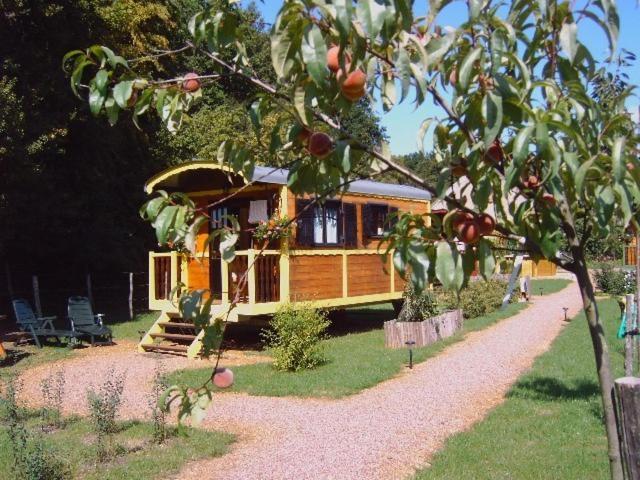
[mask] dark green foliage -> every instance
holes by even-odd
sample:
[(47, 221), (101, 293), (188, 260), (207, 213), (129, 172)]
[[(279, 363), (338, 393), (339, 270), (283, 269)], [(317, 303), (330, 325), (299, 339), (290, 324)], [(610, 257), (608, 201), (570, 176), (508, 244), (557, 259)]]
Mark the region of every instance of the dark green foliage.
[(149, 404), (151, 411), (151, 415), (153, 427), (153, 441), (158, 444), (164, 443), (167, 438), (166, 412), (161, 407), (160, 409), (159, 401), (164, 391), (167, 389), (168, 385), (165, 379), (165, 374), (162, 365), (158, 359), (154, 372), (152, 388), (149, 398)]
[(594, 276), (596, 287), (602, 292), (617, 296), (634, 293), (636, 289), (636, 281), (634, 272), (621, 269), (615, 269), (610, 266), (605, 264), (601, 269), (595, 271)]
[(62, 426), (62, 418), (61, 414), (64, 391), (66, 381), (64, 373), (61, 369), (47, 376), (41, 383), (41, 388), (44, 404), (41, 413), (43, 421), (43, 425), (48, 426), (52, 426), (58, 428)]
[(426, 289), (419, 291), (411, 282), (407, 282), (403, 294), (404, 303), (397, 320), (404, 322), (418, 322), (426, 320), (441, 313), (438, 304), (437, 299), (433, 291)]
[[(507, 290), (507, 283), (502, 281), (492, 279), (487, 281), (472, 281), (461, 291), (458, 299), (454, 292), (445, 292), (442, 296), (442, 301), (444, 308), (451, 309), (461, 308), (465, 319), (470, 319), (485, 315), (492, 312), (500, 307), (504, 296)], [(518, 297), (512, 296), (512, 301)]]
[(107, 378), (96, 393), (92, 388), (87, 391), (87, 397), (93, 429), (96, 435), (97, 455), (97, 461), (105, 461), (114, 456), (118, 448), (114, 448), (113, 441), (113, 436), (117, 431), (116, 417), (122, 400), (122, 394), (124, 386), (124, 377), (110, 372)]
[(325, 337), (325, 332), (329, 325), (325, 312), (309, 307), (296, 307), (289, 304), (282, 307), (274, 316), (269, 325), (271, 329), (263, 331), (263, 337), (270, 348), (274, 357), (273, 365), (276, 369), (294, 371), (313, 368), (325, 362), (325, 355), (320, 341)]

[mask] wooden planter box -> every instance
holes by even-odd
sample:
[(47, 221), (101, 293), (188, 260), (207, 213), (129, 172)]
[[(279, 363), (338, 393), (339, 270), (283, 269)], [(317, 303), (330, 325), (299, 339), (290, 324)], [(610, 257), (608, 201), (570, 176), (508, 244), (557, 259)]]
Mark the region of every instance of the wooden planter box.
[(463, 327), (463, 319), (462, 310), (457, 310), (449, 311), (437, 316), (421, 322), (398, 322), (395, 320), (388, 321), (384, 323), (385, 342), (385, 347), (390, 348), (407, 348), (406, 341), (415, 341), (415, 347), (422, 347), (433, 343), (441, 339), (449, 337)]

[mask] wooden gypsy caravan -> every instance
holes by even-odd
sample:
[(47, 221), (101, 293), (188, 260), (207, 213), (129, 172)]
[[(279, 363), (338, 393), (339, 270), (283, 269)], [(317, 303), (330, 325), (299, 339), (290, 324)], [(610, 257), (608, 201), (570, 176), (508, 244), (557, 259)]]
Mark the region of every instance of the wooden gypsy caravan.
[[(417, 188), (363, 180), (353, 182), (345, 194), (303, 211), (291, 236), (270, 244), (256, 260), (262, 243), (253, 238), (253, 231), (260, 221), (267, 221), (277, 211), (280, 216), (295, 217), (310, 201), (309, 197), (295, 197), (287, 187), (287, 170), (257, 166), (250, 183), (242, 176), (228, 171), (215, 162), (190, 162), (169, 169), (151, 178), (144, 187), (147, 193), (159, 190), (184, 192), (200, 206), (209, 205), (234, 193), (232, 197), (211, 209), (209, 226), (228, 215), (235, 215), (242, 227), (235, 258), (230, 264), (222, 261), (216, 248), (212, 247), (205, 252), (205, 261), (187, 257), (176, 252), (149, 253), (149, 309), (163, 312), (138, 345), (140, 350), (182, 353), (193, 359), (200, 353), (199, 333), (180, 317), (176, 304), (170, 300), (170, 292), (180, 282), (190, 289), (209, 289), (215, 300), (212, 318), (225, 314), (237, 291), (237, 284), (250, 264), (245, 288), (239, 294), (240, 301), (229, 316), (228, 321), (239, 321), (254, 316), (273, 314), (285, 302), (311, 302), (320, 307), (342, 307), (391, 301), (401, 299), (404, 282), (394, 271), (389, 256), (384, 265), (377, 248), (385, 227), (388, 213), (399, 210), (427, 214), (430, 210), (430, 193)], [(203, 245), (208, 232), (202, 231), (197, 245)]]

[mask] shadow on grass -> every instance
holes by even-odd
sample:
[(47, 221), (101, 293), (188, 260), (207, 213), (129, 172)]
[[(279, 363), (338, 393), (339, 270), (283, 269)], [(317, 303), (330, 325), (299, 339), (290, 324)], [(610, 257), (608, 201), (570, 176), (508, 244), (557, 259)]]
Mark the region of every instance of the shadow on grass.
[(556, 401), (587, 400), (599, 396), (599, 387), (597, 383), (591, 380), (581, 379), (574, 382), (570, 385), (555, 378), (549, 377), (537, 377), (532, 379), (527, 379), (519, 381), (512, 389), (507, 396), (511, 398), (519, 398), (546, 401)]
[[(329, 319), (331, 323), (327, 331), (329, 337), (338, 337), (354, 333), (360, 333), (382, 329), (385, 321), (395, 318), (394, 312), (390, 304), (383, 304), (377, 307), (364, 307), (329, 311)], [(268, 326), (269, 317), (263, 317), (251, 322), (245, 322), (231, 323), (226, 326), (223, 349), (246, 350), (264, 350), (265, 347), (260, 332)]]

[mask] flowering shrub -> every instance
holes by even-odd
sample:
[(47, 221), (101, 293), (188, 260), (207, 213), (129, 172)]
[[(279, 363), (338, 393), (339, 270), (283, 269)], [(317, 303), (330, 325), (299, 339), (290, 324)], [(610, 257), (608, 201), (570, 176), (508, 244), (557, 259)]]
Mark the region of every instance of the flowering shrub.
[(291, 235), (295, 222), (292, 222), (287, 215), (280, 216), (278, 211), (275, 211), (274, 213), (268, 221), (260, 221), (254, 231), (253, 236), (256, 240), (268, 240), (266, 241), (276, 240), (282, 238), (287, 238)]
[(594, 273), (595, 282), (598, 289), (605, 293), (618, 296), (636, 292), (636, 285), (635, 274), (631, 271), (613, 269), (610, 265), (606, 265), (601, 269)]

